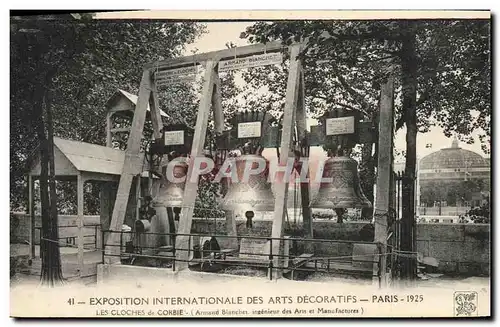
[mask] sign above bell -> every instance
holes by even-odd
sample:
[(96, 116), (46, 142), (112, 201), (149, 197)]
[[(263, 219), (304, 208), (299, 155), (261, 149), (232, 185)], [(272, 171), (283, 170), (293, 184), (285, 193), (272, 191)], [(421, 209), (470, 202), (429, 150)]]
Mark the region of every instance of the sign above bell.
[(329, 180), (320, 184), (320, 188), (316, 197), (312, 202), (310, 207), (314, 208), (334, 209), (339, 208), (368, 208), (373, 206), (363, 193), (360, 186), (357, 166), (357, 162), (353, 159), (348, 157), (333, 157), (328, 159), (325, 163), (322, 175), (324, 180), (329, 179)]
[(160, 138), (154, 140), (151, 144), (150, 150), (151, 154), (158, 155), (164, 155), (173, 152), (180, 154), (185, 154), (190, 153), (193, 139), (193, 130), (184, 124), (172, 124), (163, 126), (162, 131), (161, 129), (162, 134)]

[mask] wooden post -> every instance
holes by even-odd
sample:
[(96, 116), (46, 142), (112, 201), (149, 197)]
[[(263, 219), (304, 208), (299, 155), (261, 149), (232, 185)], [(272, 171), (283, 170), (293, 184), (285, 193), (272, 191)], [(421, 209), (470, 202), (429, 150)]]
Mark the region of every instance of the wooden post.
[[(305, 103), (305, 93), (304, 74), (302, 71), (300, 78), (300, 86), (299, 87), (296, 116), (296, 124), (299, 141), (303, 140), (307, 138), (307, 127)], [(313, 238), (313, 232), (312, 215), (310, 205), (310, 182), (301, 182), (300, 187), (301, 200), (303, 219), (303, 224), (305, 232), (305, 238)], [(307, 168), (306, 178), (309, 178), (309, 165)], [(309, 150), (308, 148), (305, 154), (309, 158)], [(309, 149), (309, 144), (306, 145)]]
[[(292, 139), (292, 131), (294, 115), (298, 96), (299, 81), (301, 70), (301, 65), (300, 61), (297, 57), (300, 51), (300, 44), (291, 45), (290, 51), (291, 65), (290, 63), (286, 94), (280, 150), (280, 156), (279, 163), (282, 168), (287, 165), (290, 154), (290, 147)], [(272, 238), (283, 238), (283, 224), (285, 217), (288, 194), (289, 179), (285, 180), (276, 184), (275, 191), (275, 205), (272, 229)], [(272, 240), (272, 253), (276, 255), (280, 253), (280, 242), (277, 240)], [(273, 267), (278, 268), (282, 261), (277, 255), (273, 261)], [(279, 279), (279, 269), (275, 269), (272, 276)]]
[(156, 82), (152, 80), (152, 87), (153, 91), (151, 92), (150, 105), (150, 113), (152, 122), (154, 139), (157, 139), (162, 137), (161, 129), (163, 128), (163, 124), (159, 107), (159, 101), (158, 96), (156, 90)]
[(113, 114), (112, 112), (108, 112), (106, 115), (106, 146), (108, 147), (112, 147), (112, 136), (111, 131), (112, 127), (112, 123), (111, 119)]
[[(212, 103), (214, 119), (214, 124), (216, 136), (222, 134), (224, 130), (224, 115), (222, 106), (221, 101), (221, 90), (220, 79), (218, 75), (216, 75), (214, 81), (215, 84), (214, 87), (212, 99)], [(237, 230), (235, 218), (234, 211), (230, 210), (225, 210), (225, 218), (226, 232), (228, 236), (237, 236)], [(232, 248), (237, 248), (238, 244), (237, 239), (231, 237), (226, 240), (225, 244)]]
[[(417, 159), (416, 165), (415, 184), (415, 194), (416, 192), (415, 199), (415, 219), (413, 219), (412, 226), (413, 226), (412, 231), (413, 251), (416, 252), (417, 250), (417, 220), (420, 216), (420, 180), (419, 176), (420, 172), (420, 164), (418, 156)], [(413, 273), (416, 274), (417, 270), (417, 262), (414, 261), (413, 264), (414, 265), (413, 269)]]
[[(113, 204), (111, 202), (114, 197), (112, 195), (112, 182), (104, 182), (101, 184), (100, 197), (100, 218), (101, 230), (108, 230), (110, 225), (110, 221), (112, 212), (111, 212)], [(104, 233), (101, 246), (106, 243), (106, 241), (109, 235), (108, 233)]]
[(420, 159), (421, 158), (417, 157), (416, 164), (416, 188), (415, 192), (416, 194), (416, 200), (415, 198), (416, 204), (415, 203), (416, 210), (415, 208), (416, 213), (416, 217), (419, 217), (420, 215), (420, 205), (421, 207), (420, 198), (421, 193), (420, 190), (420, 177), (419, 179), (420, 171)]
[(139, 220), (140, 218), (141, 197), (141, 174), (138, 174), (136, 178), (135, 201), (136, 199), (136, 220)]
[(29, 202), (30, 228), (29, 240), (30, 246), (30, 259), (34, 259), (36, 254), (35, 253), (35, 240), (36, 236), (35, 232), (36, 222), (35, 218), (34, 193), (34, 183), (32, 175), (29, 175), (28, 178)]
[(381, 278), (380, 283), (381, 287), (386, 287), (386, 267), (387, 259), (385, 255), (387, 247), (387, 232), (388, 224), (387, 215), (390, 214), (391, 191), (391, 176), (393, 172), (393, 111), (394, 81), (391, 76), (386, 83), (381, 86), (381, 95), (379, 119), (378, 161), (377, 171), (376, 192), (376, 200), (374, 214), (374, 223), (375, 227), (374, 236), (374, 241), (381, 244), (380, 273)]
[(283, 45), (281, 41), (273, 41), (265, 44), (265, 48), (263, 44), (255, 44), (239, 47), (197, 54), (190, 56), (172, 58), (157, 62), (149, 63), (144, 66), (145, 69), (162, 69), (168, 67), (183, 65), (189, 65), (195, 63), (205, 62), (211, 60), (216, 61), (230, 59), (234, 59), (234, 57), (243, 57), (251, 55), (264, 54), (265, 52), (269, 53), (281, 51)]
[(224, 115), (221, 100), (222, 102), (221, 93), (221, 88), (220, 79), (217, 74), (214, 78), (214, 83), (215, 83), (213, 91), (212, 102), (214, 118), (215, 132), (217, 134), (221, 134), (224, 130)]
[[(198, 189), (198, 180), (191, 182), (191, 177), (193, 173), (194, 165), (193, 167), (194, 159), (202, 154), (205, 141), (207, 127), (216, 75), (215, 69), (216, 62), (210, 60), (206, 62), (202, 96), (199, 107), (191, 151), (191, 163), (188, 169), (183, 199), (181, 216), (179, 223), (179, 234), (189, 234), (191, 230), (193, 212)], [(181, 236), (176, 236), (176, 260), (183, 260), (176, 263), (176, 270), (183, 270), (187, 268), (188, 264), (188, 256), (189, 236)]]
[(82, 277), (84, 266), (84, 233), (83, 229), (84, 225), (84, 180), (82, 176), (81, 172), (78, 172), (77, 179), (77, 220), (78, 232), (77, 236), (78, 242), (78, 252), (77, 256), (78, 262), (79, 276)]
[(141, 173), (143, 163), (139, 154), (148, 103), (150, 99), (151, 87), (151, 74), (149, 70), (144, 70), (140, 86), (138, 98), (127, 146), (122, 173), (119, 184), (111, 221), (110, 226), (112, 233), (108, 236), (106, 244), (110, 254), (114, 255), (106, 258), (108, 263), (114, 263), (119, 262), (120, 246), (120, 233), (126, 213), (127, 205), (134, 176)]
[[(161, 116), (158, 95), (156, 91), (157, 87), (156, 86), (156, 81), (152, 80), (152, 90), (150, 100), (150, 113), (152, 122), (153, 132), (153, 139), (158, 139), (162, 137), (161, 129), (163, 128), (163, 122)], [(149, 196), (154, 197), (157, 193), (155, 189), (153, 189), (153, 178), (152, 173), (153, 172), (149, 171), (148, 188)], [(160, 163), (160, 167), (162, 167), (163, 160), (165, 160), (166, 156), (162, 159), (162, 163)], [(137, 205), (140, 205), (139, 201)]]
[(224, 211), (225, 215), (225, 218), (226, 232), (228, 236), (234, 236), (230, 238), (229, 238), (227, 242), (227, 243), (231, 245), (229, 247), (233, 249), (238, 248), (238, 241), (236, 237), (237, 235), (237, 227), (235, 217), (235, 212), (231, 210), (226, 210)]

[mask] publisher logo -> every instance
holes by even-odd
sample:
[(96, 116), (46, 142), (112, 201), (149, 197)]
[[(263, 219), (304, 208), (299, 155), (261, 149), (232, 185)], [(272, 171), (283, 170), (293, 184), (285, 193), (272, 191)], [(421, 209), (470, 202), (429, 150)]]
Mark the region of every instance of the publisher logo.
[(454, 312), (455, 316), (459, 316), (463, 317), (470, 316), (477, 316), (477, 300), (478, 296), (476, 292), (471, 291), (465, 292), (466, 291), (454, 292)]

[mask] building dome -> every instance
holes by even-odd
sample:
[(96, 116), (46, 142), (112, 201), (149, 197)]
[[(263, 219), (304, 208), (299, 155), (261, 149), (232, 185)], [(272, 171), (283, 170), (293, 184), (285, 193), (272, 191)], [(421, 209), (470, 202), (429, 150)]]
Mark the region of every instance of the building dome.
[(422, 158), (420, 162), (420, 169), (452, 169), (459, 168), (463, 169), (465, 168), (469, 169), (472, 168), (489, 167), (488, 160), (475, 152), (463, 149), (458, 146), (458, 140), (454, 139), (450, 148), (445, 148), (430, 154)]

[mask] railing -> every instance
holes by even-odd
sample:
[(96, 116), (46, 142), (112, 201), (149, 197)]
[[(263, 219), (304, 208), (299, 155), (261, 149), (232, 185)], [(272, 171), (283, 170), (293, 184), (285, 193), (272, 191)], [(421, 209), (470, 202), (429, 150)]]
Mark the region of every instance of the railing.
[(389, 284), (400, 277), (399, 270), (401, 263), (401, 259), (398, 254), (400, 248), (401, 236), (401, 225), (400, 220), (394, 220), (389, 227), (387, 241), (387, 272), (389, 279)]
[(467, 211), (471, 209), (471, 206), (463, 206), (459, 207), (453, 206), (444, 206), (440, 207), (438, 206), (428, 207), (424, 206), (420, 206), (419, 209), (419, 214), (422, 216), (457, 216), (465, 214)]
[[(380, 259), (384, 254), (379, 243), (370, 242), (343, 240), (308, 239), (289, 237), (279, 238), (241, 235), (237, 236), (200, 234), (144, 233), (109, 231), (103, 231), (102, 240), (106, 234), (120, 233), (120, 244), (110, 245), (103, 244), (102, 259), (105, 263), (105, 257), (119, 257), (123, 263), (158, 267), (166, 266), (175, 272), (180, 261), (186, 263), (191, 270), (196, 270), (216, 272), (225, 270), (231, 267), (243, 267), (267, 270), (267, 277), (272, 280), (277, 273), (288, 275), (293, 279), (299, 273), (310, 273), (321, 272), (325, 273), (338, 272), (366, 275), (376, 279), (380, 283)], [(143, 241), (148, 238), (160, 237), (170, 240), (166, 246), (151, 246)], [(176, 237), (187, 237), (187, 248), (177, 248), (175, 242)], [(369, 253), (355, 254), (353, 248), (367, 248)], [(280, 253), (273, 253), (273, 247), (278, 241), (280, 245)], [(180, 259), (179, 251), (187, 251), (187, 259)], [(120, 251), (106, 251), (110, 247), (120, 247)], [(214, 237), (218, 246), (210, 242)], [(336, 254), (332, 255), (332, 249), (337, 249)], [(227, 246), (232, 241), (233, 246)]]
[[(97, 237), (101, 234), (99, 230), (101, 229), (101, 224), (89, 224), (87, 225), (83, 225), (83, 228), (90, 229), (88, 228), (93, 228), (93, 234), (89, 234), (83, 235), (84, 240), (93, 237), (93, 241), (91, 242), (83, 243), (83, 247), (91, 245), (97, 250), (100, 248), (98, 242), (99, 238)], [(66, 246), (71, 247), (77, 247), (76, 240), (78, 238), (78, 234), (74, 236), (68, 236), (58, 237), (57, 242), (61, 248)], [(59, 225), (57, 229), (68, 228), (78, 228), (78, 225)], [(41, 232), (42, 226), (35, 226), (35, 231), (39, 231), (39, 241), (41, 238)], [(36, 245), (40, 245), (40, 241), (34, 244)], [(61, 240), (66, 240), (62, 243)]]
[[(417, 178), (404, 172), (394, 172), (393, 179), (393, 200), (391, 206), (395, 216), (390, 226), (388, 226), (388, 252), (391, 252), (388, 256), (388, 264), (387, 266), (391, 273), (391, 278), (398, 278), (406, 276), (416, 276), (416, 270), (417, 266), (416, 261), (417, 237), (417, 223), (416, 219), (417, 211), (417, 203), (416, 198), (419, 194)], [(413, 213), (406, 213), (406, 209), (409, 204), (403, 202), (403, 197), (406, 191), (410, 200), (410, 204), (413, 203)], [(410, 185), (413, 183), (414, 190), (404, 188), (405, 184)], [(413, 216), (413, 219), (408, 219), (412, 217), (403, 216), (405, 213)], [(400, 251), (405, 248), (407, 251)], [(408, 244), (409, 240), (412, 243)]]

